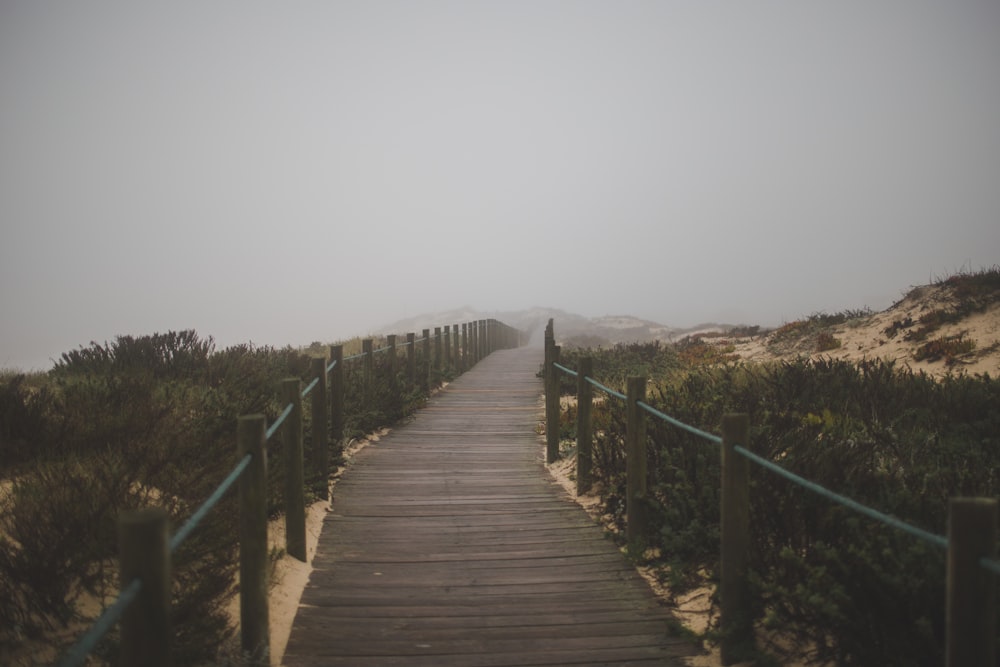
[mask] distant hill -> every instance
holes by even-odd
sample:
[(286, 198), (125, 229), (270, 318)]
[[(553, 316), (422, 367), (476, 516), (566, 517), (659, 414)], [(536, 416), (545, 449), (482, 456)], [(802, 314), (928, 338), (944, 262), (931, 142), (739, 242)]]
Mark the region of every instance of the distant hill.
[(557, 340), (561, 345), (583, 347), (606, 347), (629, 342), (674, 341), (688, 335), (729, 331), (733, 329), (732, 325), (716, 324), (704, 324), (684, 329), (625, 315), (604, 316), (591, 318), (554, 308), (538, 307), (519, 311), (485, 312), (466, 306), (452, 310), (424, 314), (392, 323), (375, 332), (380, 334), (418, 332), (424, 329), (449, 323), (458, 324), (476, 320), (494, 318), (528, 333), (533, 343), (541, 344), (544, 329), (549, 319), (553, 319)]

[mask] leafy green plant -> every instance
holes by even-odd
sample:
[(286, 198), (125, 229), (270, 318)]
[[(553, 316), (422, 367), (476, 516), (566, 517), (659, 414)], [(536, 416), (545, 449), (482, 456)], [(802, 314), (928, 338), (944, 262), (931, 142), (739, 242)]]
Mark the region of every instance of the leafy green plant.
[[(14, 473), (8, 487), (0, 487), (0, 630), (0, 646), (9, 647), (25, 636), (49, 640), (71, 621), (87, 621), (78, 602), (85, 598), (108, 604), (118, 592), (116, 520), (119, 512), (151, 504), (165, 506), (175, 531), (210, 494), (235, 465), (236, 421), (241, 414), (261, 413), (272, 423), (285, 407), (279, 400), (281, 380), (290, 376), (311, 382), (310, 358), (295, 350), (245, 345), (216, 350), (211, 339), (201, 340), (193, 330), (139, 337), (123, 336), (110, 343), (89, 345), (63, 355), (49, 374), (37, 377), (5, 375), (0, 384), (0, 461), (6, 474)], [(237, 553), (234, 496), (230, 493), (173, 556), (174, 592), (172, 608), (175, 658), (179, 664), (211, 663), (232, 632), (224, 606), (233, 593)], [(399, 359), (394, 375), (386, 352), (377, 354), (372, 379), (363, 378), (356, 363), (346, 362), (347, 431), (373, 430), (403, 417), (421, 404), (427, 394), (419, 382), (410, 384)], [(284, 443), (280, 435), (268, 442), (269, 467), (268, 506), (272, 517), (283, 511)], [(313, 434), (310, 401), (303, 401), (307, 446), (330, 447), (333, 461), (340, 457), (341, 442), (332, 442), (328, 433)], [(97, 656), (113, 659), (117, 638), (113, 632), (97, 649)], [(448, 367), (437, 376), (442, 380), (452, 377)], [(418, 353), (418, 368), (425, 368), (422, 353)]]
[[(712, 431), (726, 412), (746, 412), (752, 417), (749, 449), (813, 481), (935, 533), (945, 532), (948, 498), (961, 495), (995, 497), (1000, 491), (1000, 383), (988, 376), (932, 378), (878, 359), (858, 362), (800, 359), (768, 365), (694, 366), (658, 377), (648, 400), (654, 407), (684, 422)], [(764, 470), (751, 470), (751, 586), (758, 622), (814, 647), (812, 658), (843, 664), (940, 665), (944, 641), (943, 554), (935, 547), (853, 513)], [(649, 507), (654, 528), (648, 540), (669, 567), (671, 583), (680, 588), (718, 577), (720, 460), (717, 446), (656, 419), (648, 420)], [(604, 509), (618, 526), (624, 525), (624, 406), (618, 401), (607, 402), (608, 420), (596, 439), (603, 463), (595, 466), (603, 490)]]
[(818, 352), (824, 352), (839, 349), (842, 345), (842, 341), (831, 334), (827, 332), (820, 332), (817, 337), (816, 350)]
[(970, 353), (975, 350), (976, 345), (974, 340), (965, 337), (964, 332), (956, 335), (939, 337), (925, 343), (917, 348), (914, 352), (914, 360), (919, 361), (935, 361), (943, 359), (948, 366), (955, 363), (958, 357)]

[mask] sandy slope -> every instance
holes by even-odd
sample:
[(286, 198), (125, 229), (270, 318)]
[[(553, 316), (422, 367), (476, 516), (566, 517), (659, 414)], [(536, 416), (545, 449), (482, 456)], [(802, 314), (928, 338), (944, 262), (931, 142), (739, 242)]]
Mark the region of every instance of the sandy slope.
[[(746, 360), (763, 361), (786, 359), (802, 356), (852, 360), (879, 358), (895, 361), (899, 365), (940, 377), (950, 373), (987, 374), (994, 378), (1000, 376), (1000, 300), (991, 304), (983, 311), (971, 314), (957, 323), (945, 324), (930, 334), (928, 338), (963, 335), (975, 342), (975, 349), (970, 353), (957, 357), (950, 366), (945, 360), (918, 361), (913, 357), (921, 342), (905, 340), (906, 331), (916, 331), (921, 316), (936, 310), (954, 308), (958, 301), (945, 285), (933, 285), (915, 288), (902, 300), (885, 311), (858, 318), (830, 327), (825, 331), (841, 342), (840, 348), (822, 352), (815, 351), (815, 331), (796, 340), (779, 340), (778, 331), (752, 338), (709, 338), (704, 341), (717, 345), (733, 345), (735, 354)], [(895, 322), (904, 322), (908, 317), (915, 323), (890, 337), (885, 331)]]

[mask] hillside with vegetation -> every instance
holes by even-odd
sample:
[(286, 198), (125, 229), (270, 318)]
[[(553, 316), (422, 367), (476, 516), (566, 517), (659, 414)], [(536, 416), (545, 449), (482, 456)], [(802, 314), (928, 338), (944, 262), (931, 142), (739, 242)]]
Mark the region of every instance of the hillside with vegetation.
[[(299, 350), (241, 345), (219, 350), (192, 330), (136, 337), (121, 336), (111, 343), (89, 345), (63, 354), (49, 373), (0, 375), (0, 601), (0, 665), (50, 664), (116, 598), (119, 591), (117, 521), (120, 512), (155, 505), (166, 508), (173, 533), (204, 502), (236, 464), (236, 424), (239, 415), (260, 413), (272, 424), (285, 406), (279, 401), (281, 380), (292, 377), (311, 382), (310, 356)], [(227, 607), (235, 591), (238, 560), (236, 493), (229, 493), (173, 555), (172, 643), (176, 665), (227, 664), (234, 657), (233, 624)], [(346, 361), (343, 438), (333, 438), (331, 432), (312, 433), (309, 400), (303, 405), (307, 459), (312, 447), (327, 447), (331, 461), (341, 463), (345, 445), (420, 408), (431, 389), (451, 377), (452, 369), (432, 370), (428, 383), (411, 384), (404, 370), (390, 377), (387, 354), (375, 355), (374, 381), (367, 385), (360, 363)], [(272, 519), (282, 514), (285, 458), (282, 436), (268, 441), (268, 509)], [(99, 664), (115, 664), (119, 639), (115, 628), (93, 652)], [(307, 480), (307, 504), (326, 488), (325, 480)], [(359, 339), (344, 343), (345, 356), (360, 352)], [(272, 561), (282, 558), (284, 549), (274, 547)]]
[[(960, 496), (998, 498), (1000, 489), (1000, 397), (998, 335), (1000, 328), (1000, 269), (960, 275), (914, 289), (884, 313), (858, 312), (814, 316), (765, 333), (732, 332), (687, 337), (676, 343), (625, 344), (602, 350), (563, 346), (561, 363), (573, 369), (581, 356), (593, 356), (596, 380), (622, 392), (628, 375), (646, 376), (648, 405), (683, 422), (717, 434), (722, 414), (739, 412), (750, 415), (750, 451), (809, 480), (933, 534), (946, 535), (949, 498)], [(938, 665), (943, 664), (945, 552), (940, 547), (867, 518), (759, 467), (751, 470), (751, 516), (750, 584), (760, 645), (753, 655), (759, 664), (779, 664), (787, 659), (809, 664)], [(710, 644), (717, 638), (715, 586), (719, 576), (719, 447), (655, 418), (648, 418), (646, 506), (653, 527), (639, 545), (622, 545), (633, 559), (658, 577), (668, 600), (679, 608), (689, 591), (706, 591), (701, 636)], [(595, 487), (591, 497), (610, 534), (621, 540), (625, 519), (625, 407), (623, 402), (602, 394), (593, 411)], [(575, 379), (564, 375), (562, 390), (568, 398), (559, 425), (563, 456), (570, 462), (575, 446)], [(572, 479), (572, 464), (560, 464)]]

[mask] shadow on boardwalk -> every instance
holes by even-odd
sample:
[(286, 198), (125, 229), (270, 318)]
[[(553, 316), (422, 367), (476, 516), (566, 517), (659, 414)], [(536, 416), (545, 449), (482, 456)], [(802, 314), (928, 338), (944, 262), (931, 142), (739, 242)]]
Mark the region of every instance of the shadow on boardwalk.
[(326, 518), (309, 584), (303, 594), (282, 664), (292, 667), (311, 665), (422, 665), (470, 667), (500, 665), (678, 665), (697, 648), (668, 634), (668, 613), (600, 529), (550, 478), (542, 466), (542, 448), (535, 430), (539, 415), (541, 349), (524, 348), (496, 352), (438, 394), (410, 423), (362, 450), (335, 489), (333, 512)]

